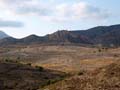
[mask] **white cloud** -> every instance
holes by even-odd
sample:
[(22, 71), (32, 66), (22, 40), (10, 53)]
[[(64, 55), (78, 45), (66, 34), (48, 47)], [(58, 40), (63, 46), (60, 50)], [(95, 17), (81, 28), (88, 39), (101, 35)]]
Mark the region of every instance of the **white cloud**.
[(78, 2), (80, 3), (76, 2), (72, 4), (66, 2), (65, 4), (65, 2), (61, 4), (62, 3), (58, 4), (60, 3), (54, 4), (49, 2), (53, 2), (55, 1), (53, 0), (48, 0), (50, 1), (47, 3), (43, 0), (0, 0), (0, 6), (5, 8), (7, 10), (18, 15), (22, 15), (20, 14), (26, 15), (30, 14), (34, 15), (38, 15), (39, 16), (43, 19), (57, 22), (60, 21), (60, 22), (65, 21), (71, 21), (71, 20), (73, 21), (85, 19), (90, 19), (94, 20), (99, 19), (104, 19), (108, 17), (109, 15), (110, 14), (106, 13), (108, 11), (105, 11), (99, 8), (92, 5), (89, 5), (89, 4), (85, 2), (80, 2), (82, 1)]
[(101, 9), (88, 4), (84, 2), (80, 2), (78, 3), (70, 4), (66, 4), (58, 5), (56, 8), (56, 14), (61, 17), (71, 19), (77, 20), (80, 19), (91, 19), (89, 18), (94, 19), (104, 19), (108, 17), (109, 15), (109, 14), (105, 12), (107, 11), (101, 10)]
[(13, 28), (23, 27), (24, 25), (22, 22), (9, 20), (4, 20), (0, 19), (0, 27), (15, 27)]

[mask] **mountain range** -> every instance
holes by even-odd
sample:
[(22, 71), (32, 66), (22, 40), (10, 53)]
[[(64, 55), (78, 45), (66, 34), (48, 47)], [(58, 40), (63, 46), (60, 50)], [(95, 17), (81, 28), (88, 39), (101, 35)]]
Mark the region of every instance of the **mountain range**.
[(0, 39), (6, 38), (7, 37), (11, 37), (2, 31), (0, 31)]
[(21, 39), (17, 39), (12, 37), (10, 37), (6, 34), (4, 32), (0, 32), (0, 45), (12, 45), (21, 44), (25, 45), (32, 44), (41, 44), (45, 45), (45, 44), (49, 45), (47, 44), (54, 45), (94, 45), (111, 46), (120, 46), (120, 24), (116, 24), (118, 25), (104, 26), (100, 26), (92, 28), (85, 30), (75, 30), (71, 31), (63, 30), (55, 32), (54, 33), (43, 36), (31, 35)]

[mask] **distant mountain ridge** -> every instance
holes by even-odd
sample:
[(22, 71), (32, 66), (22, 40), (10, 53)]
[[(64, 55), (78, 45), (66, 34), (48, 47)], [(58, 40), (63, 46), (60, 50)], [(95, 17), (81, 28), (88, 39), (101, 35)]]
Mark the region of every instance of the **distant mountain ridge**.
[(0, 39), (6, 38), (7, 37), (11, 37), (2, 31), (0, 31)]
[(23, 45), (32, 44), (44, 44), (48, 45), (46, 44), (61, 45), (66, 45), (66, 44), (70, 45), (74, 44), (75, 45), (83, 44), (84, 45), (95, 45), (112, 46), (120, 46), (120, 24), (116, 25), (106, 26), (100, 26), (96, 27), (86, 30), (78, 30), (70, 31), (64, 30), (58, 31), (54, 33), (46, 35), (42, 37), (35, 35), (31, 35), (27, 37), (21, 39), (17, 39), (10, 37), (5, 38), (0, 40), (0, 45), (3, 45), (7, 43), (8, 45), (15, 44), (25, 44)]

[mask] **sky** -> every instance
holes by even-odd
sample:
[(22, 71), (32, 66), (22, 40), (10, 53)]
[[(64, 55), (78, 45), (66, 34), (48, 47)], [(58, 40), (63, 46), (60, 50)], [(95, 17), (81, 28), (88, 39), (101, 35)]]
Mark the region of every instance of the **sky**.
[(120, 11), (119, 13), (120, 7), (120, 0), (0, 0), (0, 30), (1, 30), (12, 36), (16, 38), (22, 38), (27, 36), (31, 34), (35, 34), (41, 36), (52, 33), (59, 30), (84, 30), (97, 26), (105, 26), (109, 25), (120, 24)]

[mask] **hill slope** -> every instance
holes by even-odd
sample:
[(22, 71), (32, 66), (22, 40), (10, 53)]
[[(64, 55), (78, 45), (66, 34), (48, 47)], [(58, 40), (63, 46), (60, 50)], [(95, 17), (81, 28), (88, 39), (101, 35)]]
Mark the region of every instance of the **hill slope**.
[(7, 42), (8, 46), (10, 44), (26, 44), (24, 45), (29, 44), (51, 44), (58, 45), (56, 44), (61, 45), (59, 44), (66, 45), (66, 44), (73, 45), (71, 44), (80, 45), (82, 44), (87, 45), (95, 45), (112, 46), (120, 46), (120, 25), (113, 25), (111, 26), (100, 26), (92, 28), (87, 30), (83, 30), (69, 31), (64, 30), (60, 31), (58, 31), (54, 33), (41, 37), (35, 35), (31, 35), (27, 37), (20, 39), (16, 40), (18, 39), (4, 39), (0, 40), (0, 45), (1, 45), (5, 44), (5, 46)]
[(70, 78), (59, 82), (53, 85), (51, 85), (47, 88), (49, 88), (49, 90), (120, 90), (120, 71), (119, 73), (120, 69), (120, 62), (115, 62), (117, 63), (114, 63), (100, 69), (95, 70), (97, 71), (90, 72), (90, 74), (86, 74), (82, 73), (78, 75), (80, 76), (74, 76)]
[(0, 39), (6, 38), (7, 37), (11, 37), (5, 33), (1, 31), (0, 32)]
[(41, 87), (48, 84), (52, 81), (54, 81), (54, 82), (63, 78), (65, 74), (66, 73), (51, 70), (45, 69), (41, 67), (33, 67), (28, 64), (29, 65), (26, 65), (18, 63), (4, 62), (0, 62), (0, 90), (36, 90)]

